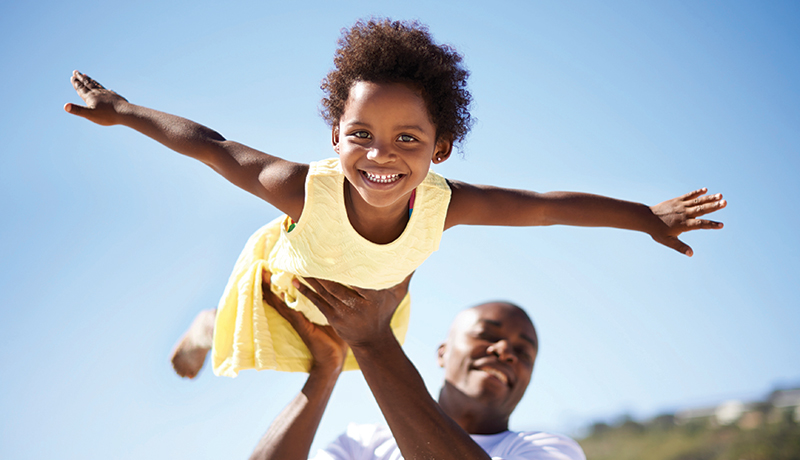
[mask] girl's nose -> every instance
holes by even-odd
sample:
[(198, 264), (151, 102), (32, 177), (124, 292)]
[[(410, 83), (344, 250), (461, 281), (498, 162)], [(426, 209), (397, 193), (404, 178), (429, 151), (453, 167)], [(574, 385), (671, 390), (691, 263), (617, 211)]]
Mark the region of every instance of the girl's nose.
[(394, 160), (394, 154), (389, 145), (381, 144), (377, 144), (377, 143), (368, 150), (367, 155), (367, 159), (375, 162), (381, 164), (388, 163)]

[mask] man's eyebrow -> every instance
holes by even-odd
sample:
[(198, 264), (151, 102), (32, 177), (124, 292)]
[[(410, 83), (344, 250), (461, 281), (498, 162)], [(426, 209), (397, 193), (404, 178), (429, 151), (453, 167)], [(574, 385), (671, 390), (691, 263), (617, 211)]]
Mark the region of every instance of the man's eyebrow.
[(538, 349), (538, 344), (536, 340), (535, 340), (531, 337), (525, 334), (521, 334), (521, 338), (526, 341), (530, 343), (535, 349)]
[[(520, 337), (524, 340), (530, 343), (534, 348), (538, 349), (538, 344), (537, 340), (526, 334), (520, 334)], [(481, 319), (482, 322), (489, 325), (498, 327), (502, 327), (502, 323), (499, 321), (488, 319)]]

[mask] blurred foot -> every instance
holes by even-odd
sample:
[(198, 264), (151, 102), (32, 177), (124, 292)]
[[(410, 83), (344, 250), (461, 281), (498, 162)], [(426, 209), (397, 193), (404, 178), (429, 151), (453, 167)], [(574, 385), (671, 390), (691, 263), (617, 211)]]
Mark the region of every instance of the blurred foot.
[(213, 341), (213, 333), (216, 313), (216, 309), (202, 310), (196, 317), (188, 329), (177, 344), (171, 355), (172, 366), (177, 374), (182, 377), (191, 379), (197, 376), (203, 366), (207, 353), (211, 349)]

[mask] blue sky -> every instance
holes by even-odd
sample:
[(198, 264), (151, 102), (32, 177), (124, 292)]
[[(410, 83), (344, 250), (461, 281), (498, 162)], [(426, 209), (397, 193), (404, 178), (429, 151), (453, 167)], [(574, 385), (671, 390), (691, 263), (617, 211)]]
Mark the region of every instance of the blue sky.
[[(176, 378), (167, 361), (172, 345), (199, 310), (214, 306), (241, 247), (250, 233), (278, 214), (270, 206), (227, 183), (210, 170), (122, 127), (102, 128), (64, 113), (61, 106), (78, 100), (68, 81), (72, 69), (80, 69), (136, 103), (192, 118), (242, 143), (304, 163), (332, 156), (329, 130), (318, 115), (319, 83), (330, 67), (339, 31), (361, 17), (380, 15), (425, 22), (438, 41), (452, 44), (466, 56), (477, 123), (461, 155), (435, 168), (448, 178), (541, 191), (573, 189), (653, 204), (703, 186), (724, 194), (730, 206), (716, 215), (726, 229), (684, 235), (696, 254), (688, 259), (639, 234), (617, 230), (569, 228), (457, 228), (446, 232), (439, 250), (420, 268), (412, 284), (414, 303), (406, 350), (434, 393), (443, 378), (434, 351), (458, 309), (498, 297), (525, 305), (539, 329), (541, 347), (531, 387), (511, 421), (514, 429), (546, 429), (573, 433), (590, 422), (627, 413), (640, 417), (727, 400), (760, 398), (776, 386), (800, 386), (799, 218), (793, 210), (800, 195), (800, 6), (795, 2), (500, 2), (470, 7), (461, 2), (243, 2), (239, 3), (144, 1), (121, 6), (98, 2), (7, 3), (0, 7), (2, 86), (0, 178), (0, 285), (3, 315), (0, 338), (0, 457), (22, 459), (59, 455), (63, 458), (241, 458), (247, 455), (270, 422), (303, 384), (304, 375), (246, 371), (235, 379), (220, 378), (207, 371), (191, 382)], [(315, 449), (343, 431), (348, 421), (377, 422), (381, 416), (359, 373), (343, 375), (319, 430)]]

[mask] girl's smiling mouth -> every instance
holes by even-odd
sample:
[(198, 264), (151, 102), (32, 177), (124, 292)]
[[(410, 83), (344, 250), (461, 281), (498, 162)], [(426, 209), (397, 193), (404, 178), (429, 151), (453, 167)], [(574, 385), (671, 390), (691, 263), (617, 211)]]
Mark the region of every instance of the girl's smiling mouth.
[(389, 184), (395, 182), (404, 177), (404, 174), (389, 174), (387, 175), (371, 173), (366, 171), (361, 170), (360, 173), (367, 181), (380, 184)]

